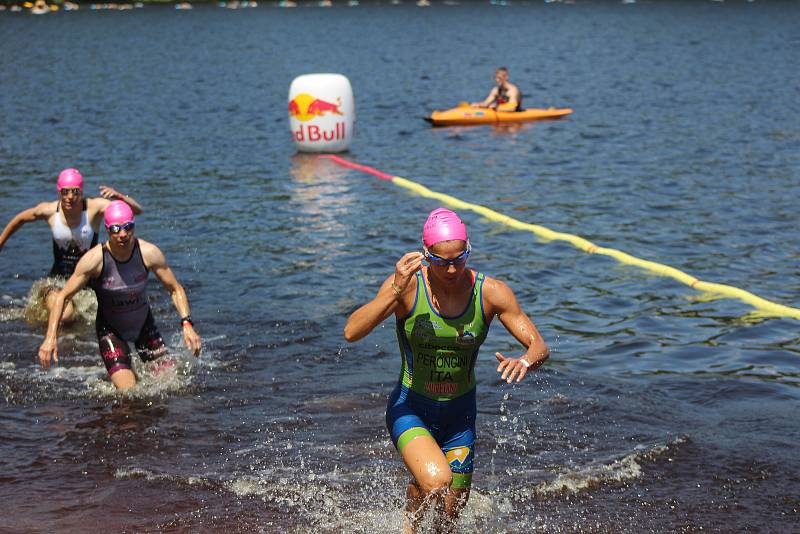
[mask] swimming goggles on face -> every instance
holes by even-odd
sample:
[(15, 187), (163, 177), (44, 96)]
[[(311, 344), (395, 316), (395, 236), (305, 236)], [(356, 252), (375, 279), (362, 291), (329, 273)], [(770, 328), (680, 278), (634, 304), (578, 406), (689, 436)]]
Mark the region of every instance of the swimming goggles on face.
[(107, 226), (108, 232), (111, 234), (117, 234), (124, 230), (127, 232), (131, 232), (134, 228), (135, 224), (132, 220), (123, 224), (114, 224)]
[(423, 247), (425, 258), (431, 265), (445, 267), (452, 265), (457, 266), (465, 264), (471, 252), (471, 247), (468, 242), (466, 249), (458, 256), (452, 259), (446, 259), (435, 255), (428, 251), (427, 247)]
[(80, 196), (82, 192), (83, 191), (79, 188), (63, 188), (59, 190), (62, 197), (66, 197), (71, 194), (74, 196)]

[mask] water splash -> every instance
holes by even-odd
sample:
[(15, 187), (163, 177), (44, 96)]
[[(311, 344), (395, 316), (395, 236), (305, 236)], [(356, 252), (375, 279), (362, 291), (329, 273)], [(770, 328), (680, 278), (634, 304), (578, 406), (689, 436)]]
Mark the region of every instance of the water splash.
[[(48, 277), (36, 281), (30, 289), (22, 315), (25, 321), (32, 324), (47, 324), (49, 317), (49, 312), (45, 300), (50, 291), (58, 291), (64, 287), (66, 280), (60, 277)], [(90, 288), (85, 288), (77, 293), (72, 299), (75, 312), (73, 322), (78, 321), (89, 324), (96, 318), (97, 304), (95, 293)]]
[(654, 445), (650, 447), (638, 446), (635, 451), (622, 457), (593, 463), (573, 469), (565, 470), (557, 475), (555, 479), (539, 483), (532, 491), (535, 496), (545, 498), (553, 494), (575, 494), (598, 487), (605, 484), (622, 484), (642, 477), (642, 461), (654, 461), (671, 450), (687, 442), (688, 438), (681, 436), (663, 444)]

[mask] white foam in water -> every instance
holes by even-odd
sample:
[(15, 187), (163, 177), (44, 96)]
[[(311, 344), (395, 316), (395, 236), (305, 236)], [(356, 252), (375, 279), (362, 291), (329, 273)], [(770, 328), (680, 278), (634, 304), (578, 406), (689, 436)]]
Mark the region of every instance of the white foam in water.
[(9, 321), (20, 320), (24, 315), (24, 303), (8, 295), (3, 295), (0, 299), (0, 321), (9, 322)]
[(137, 467), (131, 467), (127, 468), (118, 468), (113, 476), (118, 479), (133, 479), (142, 478), (149, 481), (179, 482), (190, 485), (198, 485), (205, 486), (209, 485), (209, 481), (203, 477), (174, 475), (166, 474), (159, 474), (149, 470)]
[[(107, 377), (104, 366), (97, 367), (101, 372), (101, 379), (87, 380), (86, 385), (94, 396), (104, 397), (121, 395), (130, 398), (149, 398), (182, 391), (191, 384), (193, 362), (186, 357), (172, 354), (153, 362), (140, 362), (136, 356), (132, 357), (134, 370), (137, 376), (137, 383), (135, 387), (121, 392), (116, 389)], [(173, 361), (174, 365), (164, 364)]]
[[(309, 516), (308, 532), (323, 530), (342, 530), (346, 532), (374, 532), (397, 531), (402, 524), (402, 496), (406, 484), (394, 480), (378, 468), (345, 473), (335, 468), (326, 473), (316, 473), (294, 468), (273, 468), (256, 475), (246, 475), (237, 477), (225, 484), (226, 488), (237, 496), (260, 496), (266, 501), (290, 507), (298, 507), (303, 515)], [(366, 494), (360, 497), (352, 495), (345, 490), (360, 481), (359, 489)], [(365, 487), (364, 481), (373, 481), (370, 487)]]
[[(22, 310), (21, 317), (33, 324), (47, 324), (49, 313), (45, 303), (44, 298), (50, 289), (59, 289), (64, 287), (65, 279), (57, 277), (48, 277), (34, 282), (27, 297), (24, 309)], [(88, 288), (84, 288), (71, 298), (75, 311), (75, 320), (89, 324), (93, 322), (96, 315), (97, 303), (94, 291)]]
[[(300, 466), (273, 466), (256, 470), (254, 466), (250, 466), (251, 473), (239, 475), (224, 483), (224, 487), (239, 497), (260, 496), (264, 501), (296, 509), (308, 519), (299, 522), (307, 527), (293, 530), (301, 532), (334, 531), (371, 533), (400, 531), (403, 523), (406, 487), (409, 477), (399, 458), (368, 461), (360, 468), (341, 469), (337, 466), (321, 472), (308, 469), (302, 455), (298, 453)], [(469, 503), (462, 513), (459, 523), (464, 531), (476, 530), (490, 518), (497, 516), (498, 506), (490, 495), (474, 488)], [(316, 448), (320, 445), (296, 442), (292, 450), (304, 450), (309, 459), (316, 455), (306, 447)], [(432, 524), (433, 514), (433, 509), (422, 521), (423, 528)], [(378, 445), (383, 448), (385, 442)]]
[[(316, 473), (305, 469), (301, 457), (301, 466), (288, 466), (278, 465), (249, 474), (241, 474), (229, 480), (217, 480), (209, 476), (186, 476), (162, 473), (136, 466), (117, 468), (114, 477), (120, 479), (134, 479), (138, 478), (175, 484), (201, 485), (211, 487), (222, 487), (239, 497), (261, 497), (264, 501), (280, 505), (307, 517), (303, 522), (308, 528), (294, 531), (342, 530), (346, 532), (373, 532), (396, 531), (402, 526), (405, 483), (405, 477), (398, 477), (395, 468), (386, 473), (383, 465), (370, 465), (361, 470), (344, 472), (336, 467), (326, 472)], [(492, 509), (483, 503), (484, 499), (479, 495), (474, 506), (478, 510)], [(351, 495), (354, 484), (363, 495)], [(249, 471), (256, 471), (255, 466), (249, 465)]]
[(673, 447), (687, 442), (685, 437), (679, 437), (666, 444), (654, 446), (648, 449), (637, 445), (637, 451), (606, 463), (597, 463), (561, 473), (553, 480), (540, 483), (534, 490), (537, 495), (544, 496), (555, 493), (566, 493), (573, 494), (607, 483), (622, 483), (639, 478), (642, 474), (642, 468), (638, 461), (645, 460), (652, 460), (668, 451)]
[[(186, 475), (156, 472), (152, 469), (133, 466), (116, 469), (115, 477), (119, 479), (143, 479), (177, 485), (198, 485), (211, 488), (223, 488), (239, 498), (258, 498), (295, 516), (290, 532), (393, 532), (402, 529), (408, 474), (399, 459), (365, 461), (362, 467), (342, 469), (338, 466), (314, 470), (307, 460), (315, 457), (314, 451), (321, 446), (310, 442), (295, 441), (289, 456), (281, 456), (281, 450), (288, 441), (281, 439), (273, 442), (272, 447), (253, 446), (235, 451), (233, 455), (243, 461), (229, 479), (219, 473)], [(531, 489), (505, 485), (492, 492), (474, 486), (470, 499), (459, 520), (458, 532), (482, 531), (487, 532), (554, 530), (545, 517), (530, 518), (527, 513), (517, 519), (515, 512), (525, 496), (530, 496)], [(561, 474), (554, 481), (540, 485), (533, 491), (541, 496), (563, 491), (576, 492), (597, 483), (626, 480), (642, 473), (637, 460), (658, 456), (682, 440), (678, 439), (669, 444), (640, 449), (618, 460)], [(422, 519), (421, 532), (432, 532), (433, 511)], [(269, 467), (253, 465), (267, 456), (271, 457)], [(503, 528), (498, 530), (495, 518), (503, 517)], [(277, 454), (268, 454), (271, 447), (277, 450)]]
[(85, 352), (60, 353), (60, 364), (52, 367), (48, 370), (41, 370), (33, 355), (31, 365), (17, 369), (4, 364), (1, 369), (8, 373), (18, 373), (28, 375), (32, 379), (57, 385), (58, 389), (72, 396), (102, 398), (122, 396), (129, 398), (146, 398), (184, 391), (192, 382), (196, 365), (213, 367), (215, 359), (207, 353), (204, 358), (197, 359), (187, 353), (182, 346), (182, 337), (177, 344), (172, 344), (168, 355), (153, 362), (142, 362), (134, 350), (132, 355), (133, 369), (137, 376), (137, 383), (135, 387), (123, 392), (118, 391), (111, 382), (97, 352), (97, 342), (78, 339), (74, 334), (68, 334), (61, 337), (59, 345), (65, 340), (69, 340), (75, 348), (86, 348)]

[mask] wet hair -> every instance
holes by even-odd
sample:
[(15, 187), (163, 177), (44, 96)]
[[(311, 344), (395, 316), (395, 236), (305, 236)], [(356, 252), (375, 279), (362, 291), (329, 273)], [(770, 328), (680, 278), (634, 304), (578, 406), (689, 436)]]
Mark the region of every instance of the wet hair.
[(508, 74), (508, 68), (504, 66), (503, 66), (496, 68), (496, 72), (503, 72), (506, 74)]

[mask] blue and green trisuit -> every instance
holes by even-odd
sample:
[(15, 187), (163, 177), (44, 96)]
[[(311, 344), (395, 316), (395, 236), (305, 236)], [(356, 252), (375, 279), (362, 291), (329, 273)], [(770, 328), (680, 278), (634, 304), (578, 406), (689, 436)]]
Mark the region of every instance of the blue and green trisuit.
[(397, 320), (397, 335), (402, 357), (401, 379), (388, 400), (386, 420), (394, 445), (401, 451), (408, 442), (421, 435), (429, 435), (439, 444), (449, 463), (453, 476), (452, 488), (468, 488), (471, 483), (474, 453), (476, 405), (474, 369), (479, 349), (487, 335), (489, 327), (482, 305), (483, 274), (470, 271), (474, 279), (471, 299), (462, 313), (454, 317), (441, 316), (432, 306), (422, 272), (416, 274), (417, 290), (412, 310), (406, 317)]

